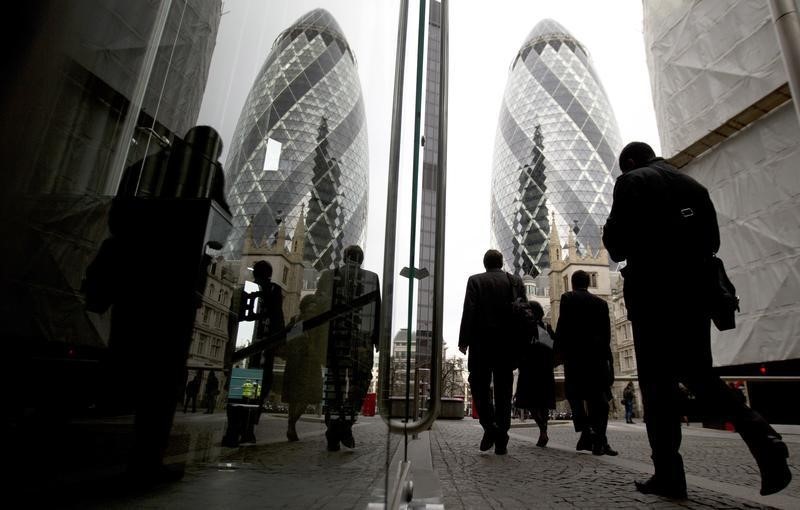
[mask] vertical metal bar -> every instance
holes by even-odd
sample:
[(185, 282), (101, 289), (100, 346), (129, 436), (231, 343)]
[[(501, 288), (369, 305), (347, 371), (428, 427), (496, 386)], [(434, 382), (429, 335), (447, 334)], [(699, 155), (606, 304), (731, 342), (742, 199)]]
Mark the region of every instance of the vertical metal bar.
[[(409, 265), (411, 272), (409, 276), (408, 293), (407, 344), (406, 383), (405, 417), (406, 422), (410, 421), (410, 412), (411, 352), (413, 317), (413, 293), (415, 276), (416, 238), (417, 195), (419, 167), (421, 119), (422, 103), (422, 85), (424, 68), (425, 24), (426, 0), (420, 0), (419, 17), (415, 102), (414, 144), (413, 155), (412, 184), (410, 242)], [(404, 460), (407, 460), (407, 452), (408, 438), (407, 433), (404, 438), (405, 450)]]
[(172, 0), (161, 0), (152, 32), (148, 41), (144, 57), (125, 117), (122, 131), (116, 147), (114, 158), (109, 171), (109, 177), (106, 181), (104, 194), (109, 195), (116, 194), (125, 166), (133, 134), (143, 102), (144, 97), (151, 75), (154, 63), (171, 7)]
[(380, 324), (381, 328), (379, 346), (380, 414), (387, 422), (390, 415), (389, 397), (391, 392), (390, 367), (391, 334), (392, 322), (394, 282), (398, 187), (404, 77), (408, 8), (408, 0), (401, 0), (398, 25), (391, 135), (389, 169), (388, 174), (384, 253), (383, 283)]
[(768, 0), (784, 64), (796, 114), (800, 123), (800, 21), (797, 10), (797, 4), (795, 0)]

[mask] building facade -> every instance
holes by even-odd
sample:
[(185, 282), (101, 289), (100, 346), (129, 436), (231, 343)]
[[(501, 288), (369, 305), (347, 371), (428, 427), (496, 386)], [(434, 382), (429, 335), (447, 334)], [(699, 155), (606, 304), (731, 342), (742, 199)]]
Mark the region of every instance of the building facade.
[[(212, 260), (207, 270), (207, 280), (202, 299), (195, 321), (187, 363), (188, 375), (187, 381), (192, 379), (197, 371), (203, 373), (214, 370), (220, 381), (226, 368), (225, 363), (226, 352), (230, 341), (229, 322), (232, 311), (231, 305), (236, 287), (236, 275), (233, 268), (219, 255)], [(205, 384), (207, 377), (203, 376), (199, 396), (205, 395)], [(217, 400), (221, 402), (224, 396), (221, 390)]]
[(611, 106), (585, 47), (557, 22), (547, 19), (538, 23), (529, 34), (512, 62), (499, 116), (493, 164), (491, 200), (492, 243), (504, 254), (505, 267), (517, 275), (539, 275), (550, 266), (548, 245), (553, 217), (561, 234), (560, 245), (567, 241), (563, 236), (568, 227), (574, 233), (577, 250), (581, 253), (585, 246), (600, 247), (601, 230), (611, 206), (614, 180), (619, 173), (616, 157), (621, 147), (621, 140)]
[(350, 244), (364, 244), (368, 195), (368, 167), (367, 134), (363, 98), (357, 73), (356, 60), (338, 24), (326, 10), (316, 9), (303, 16), (278, 36), (257, 77), (246, 100), (235, 130), (226, 164), (227, 174), (227, 194), (233, 217), (234, 231), (227, 242), (226, 253), (230, 259), (238, 259), (242, 251), (245, 231), (251, 227), (255, 239), (274, 239), (280, 226), (286, 229), (287, 240), (293, 237), (305, 205), (305, 233), (304, 257), (310, 271), (304, 279), (312, 286), (317, 273), (341, 263), (343, 249)]

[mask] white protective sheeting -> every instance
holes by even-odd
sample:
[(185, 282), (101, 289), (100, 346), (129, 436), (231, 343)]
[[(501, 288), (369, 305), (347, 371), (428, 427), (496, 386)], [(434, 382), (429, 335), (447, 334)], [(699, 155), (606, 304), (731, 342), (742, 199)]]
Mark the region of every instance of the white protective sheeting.
[(786, 82), (786, 75), (781, 58), (767, 0), (656, 0), (643, 2), (645, 41), (655, 108), (663, 156), (670, 157), (706, 135), (729, 119)]
[(720, 333), (712, 326), (712, 342), (715, 365), (722, 366), (800, 358), (800, 148), (798, 144), (800, 129), (792, 104), (788, 103), (691, 163), (682, 169), (708, 187), (717, 211), (722, 241), (720, 255), (741, 299), (741, 313), (737, 314), (737, 329)]

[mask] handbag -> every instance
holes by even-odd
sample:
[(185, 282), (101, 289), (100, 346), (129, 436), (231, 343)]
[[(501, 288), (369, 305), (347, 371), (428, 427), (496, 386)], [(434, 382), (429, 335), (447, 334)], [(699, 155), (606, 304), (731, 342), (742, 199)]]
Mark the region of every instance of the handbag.
[(735, 287), (727, 275), (722, 260), (714, 254), (711, 258), (709, 265), (710, 303), (710, 313), (712, 321), (719, 331), (724, 331), (736, 328), (735, 319), (735, 312), (740, 311), (739, 300)]

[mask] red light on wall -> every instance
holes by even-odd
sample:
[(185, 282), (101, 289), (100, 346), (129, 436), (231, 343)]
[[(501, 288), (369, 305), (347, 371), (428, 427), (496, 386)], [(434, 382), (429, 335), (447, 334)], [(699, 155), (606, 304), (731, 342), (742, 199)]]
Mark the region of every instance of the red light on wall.
[(767, 371), (767, 368), (763, 365), (762, 364), (759, 368), (759, 372), (761, 376), (766, 375)]

